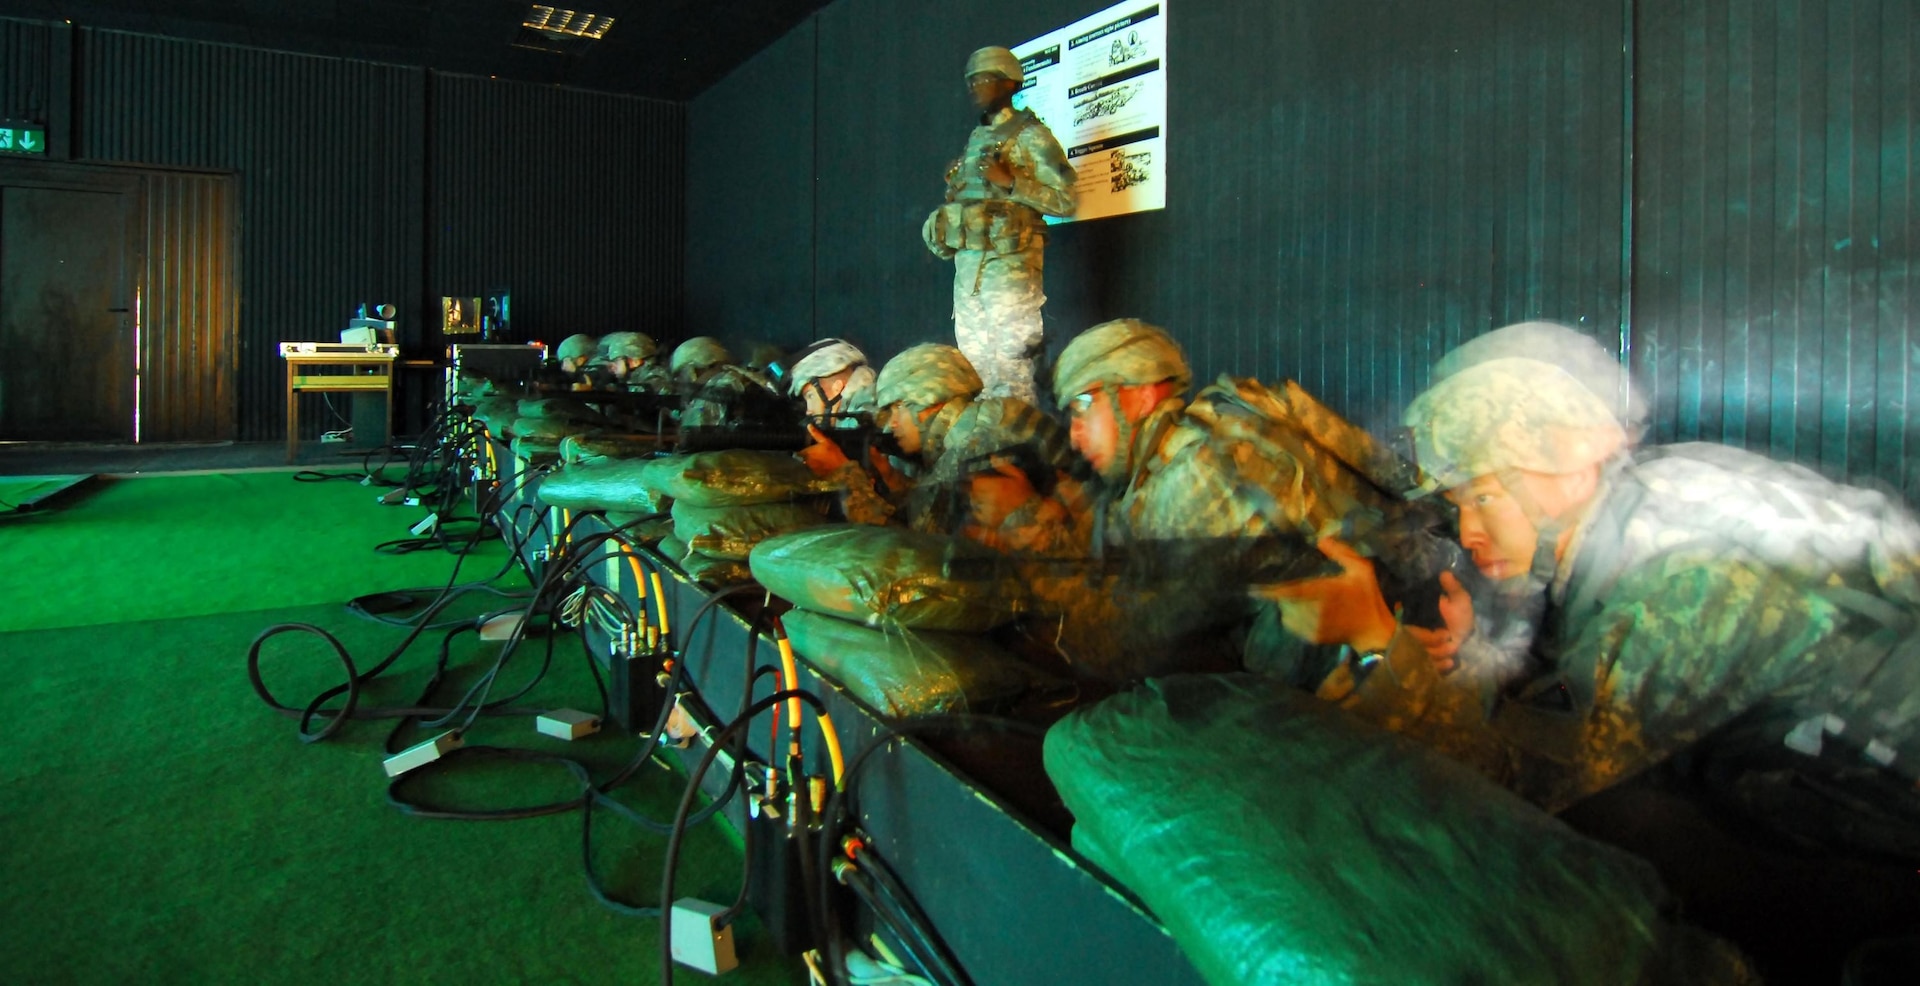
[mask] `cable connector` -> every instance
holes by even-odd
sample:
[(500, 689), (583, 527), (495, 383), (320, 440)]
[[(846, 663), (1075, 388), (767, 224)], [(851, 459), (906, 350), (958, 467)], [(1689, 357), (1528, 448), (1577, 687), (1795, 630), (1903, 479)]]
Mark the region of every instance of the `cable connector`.
[(522, 613), (516, 612), (496, 615), (486, 620), (479, 626), (477, 634), (480, 641), (500, 642), (512, 639), (520, 630), (522, 622)]
[(542, 714), (536, 718), (536, 729), (540, 734), (571, 741), (597, 733), (601, 726), (600, 718), (589, 713), (572, 709), (559, 709)]
[(731, 927), (720, 922), (727, 908), (693, 898), (683, 898), (673, 903), (671, 910), (671, 956), (678, 963), (712, 975), (722, 974), (738, 967)]
[(463, 746), (463, 738), (458, 730), (452, 730), (423, 741), (384, 759), (384, 767), (388, 777), (395, 777), (437, 760)]
[(665, 725), (664, 734), (670, 745), (683, 749), (689, 746), (692, 740), (703, 735), (699, 725), (686, 711), (682, 703), (677, 698)]

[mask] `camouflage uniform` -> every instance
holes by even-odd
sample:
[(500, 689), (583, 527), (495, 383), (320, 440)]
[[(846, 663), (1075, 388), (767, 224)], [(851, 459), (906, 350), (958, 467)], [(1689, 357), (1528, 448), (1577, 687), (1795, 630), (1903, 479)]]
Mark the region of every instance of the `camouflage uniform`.
[[(920, 448), (909, 458), (892, 460), (903, 488), (879, 491), (864, 462), (848, 461), (831, 476), (842, 491), (842, 508), (849, 521), (877, 525), (896, 521), (918, 530), (957, 533), (966, 520), (967, 479), (985, 469), (984, 460), (993, 455), (1024, 456), (1043, 467), (1058, 470), (1070, 467), (1074, 458), (1064, 430), (1055, 421), (1028, 403), (1010, 398), (976, 399), (983, 383), (969, 361), (956, 347), (923, 343), (910, 348), (889, 361), (877, 377), (868, 400), (885, 414), (898, 404), (916, 417), (928, 408), (938, 409), (920, 424)], [(1000, 533), (1011, 534), (1009, 526), (1027, 522), (1027, 510), (1002, 524)]]
[[(1262, 570), (1298, 561), (1320, 531), (1336, 527), (1360, 507), (1379, 507), (1379, 496), (1309, 431), (1325, 409), (1301, 396), (1299, 413), (1283, 393), (1224, 377), (1188, 401), (1171, 396), (1121, 434), (1128, 446), (1109, 469), (1104, 499), (1091, 504), (1091, 553), (1104, 561), (1083, 578), (1064, 573), (1043, 574), (1035, 592), (1055, 605), (1064, 647), (1080, 645), (1066, 656), (1094, 676), (1124, 678), (1238, 663), (1240, 646), (1227, 635), (1256, 614), (1245, 588)], [(1054, 393), (1062, 405), (1096, 387), (1134, 386), (1169, 380), (1184, 391), (1188, 376), (1184, 356), (1164, 331), (1128, 319), (1096, 326), (1071, 343), (1056, 367)]]
[[(955, 340), (983, 378), (987, 397), (1013, 396), (1032, 404), (1037, 401), (1032, 359), (1042, 346), (1043, 262), (1046, 228), (1043, 216), (1069, 217), (1077, 210), (1073, 170), (1052, 132), (1030, 111), (1006, 108), (972, 130), (962, 156), (947, 169), (946, 205), (934, 211), (923, 226), (923, 239), (932, 253), (955, 262), (954, 300)], [(1015, 177), (1012, 188), (1002, 188), (985, 178), (985, 166), (994, 159), (1004, 161)], [(999, 71), (1018, 83), (1018, 64)]]
[(743, 414), (769, 406), (777, 400), (778, 392), (770, 379), (760, 372), (733, 364), (731, 352), (718, 340), (706, 335), (686, 340), (675, 348), (668, 365), (673, 389), (687, 398), (677, 422), (682, 428), (721, 427), (740, 424)]
[[(1357, 713), (1450, 753), (1543, 806), (1556, 811), (1685, 751), (1714, 768), (1730, 794), (1757, 818), (1839, 846), (1920, 859), (1920, 648), (1914, 618), (1920, 611), (1920, 524), (1893, 500), (1873, 491), (1837, 485), (1801, 468), (1717, 445), (1680, 445), (1613, 460), (1543, 588), (1545, 607), (1523, 674), (1508, 680), (1468, 673), (1440, 675), (1417, 647), (1399, 646), (1345, 695), (1322, 690)], [(1507, 466), (1530, 452), (1511, 403), (1489, 399), (1457, 409), (1464, 417), (1499, 423), (1506, 436), (1480, 442), (1482, 459), (1450, 477)], [(1483, 398), (1497, 390), (1497, 373), (1472, 386)], [(1561, 425), (1575, 436), (1595, 433), (1569, 418)], [(1445, 453), (1449, 443), (1436, 438), (1424, 452)]]

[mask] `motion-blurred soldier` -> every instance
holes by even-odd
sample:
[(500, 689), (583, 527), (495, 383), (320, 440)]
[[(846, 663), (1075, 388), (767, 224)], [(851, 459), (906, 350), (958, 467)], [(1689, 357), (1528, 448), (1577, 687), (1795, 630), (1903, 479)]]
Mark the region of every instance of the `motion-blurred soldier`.
[(615, 332), (605, 336), (600, 340), (593, 366), (608, 389), (661, 393), (667, 391), (668, 377), (657, 361), (658, 346), (650, 336), (637, 332)]
[(668, 366), (674, 386), (687, 400), (678, 422), (683, 428), (771, 426), (776, 423), (767, 420), (783, 401), (764, 375), (733, 363), (733, 355), (718, 339), (699, 335), (676, 346)]
[(966, 63), (965, 80), (980, 117), (960, 158), (947, 170), (946, 204), (934, 211), (923, 225), (923, 242), (938, 256), (955, 261), (954, 302), (955, 339), (983, 379), (988, 397), (1013, 396), (1034, 404), (1037, 400), (1032, 359), (1042, 346), (1043, 254), (1047, 232), (1043, 216), (1071, 217), (1077, 209), (1073, 170), (1052, 132), (1029, 110), (1014, 110), (1012, 100), (1025, 78), (1018, 58), (1008, 49), (988, 46), (973, 53)]
[[(1618, 783), (1684, 750), (1717, 764), (1757, 819), (1776, 825), (1825, 822), (1819, 840), (1920, 860), (1920, 649), (1912, 643), (1920, 599), (1920, 524), (1896, 502), (1873, 491), (1835, 484), (1808, 470), (1719, 445), (1683, 444), (1631, 454), (1622, 417), (1560, 362), (1530, 356), (1485, 359), (1448, 376), (1419, 396), (1407, 412), (1422, 465), (1459, 509), (1459, 540), (1488, 579), (1541, 595), (1545, 603), (1523, 664), (1480, 675), (1470, 665), (1447, 677), (1404, 652), (1365, 561), (1328, 549), (1345, 567), (1341, 576), (1276, 590), (1290, 625), (1304, 635), (1380, 653), (1396, 673), (1368, 675), (1345, 700), (1355, 711), (1459, 756), (1552, 811)], [(1579, 333), (1564, 329), (1569, 350), (1580, 344)]]
[[(1624, 373), (1594, 374), (1594, 343), (1570, 328), (1530, 326), (1501, 330), (1449, 357), (1438, 380), (1407, 410), (1421, 464), (1459, 509), (1459, 540), (1498, 592), (1507, 621), (1486, 619), (1481, 596), (1453, 631), (1510, 638), (1482, 651), (1461, 647), (1459, 668), (1444, 676), (1396, 631), (1367, 563), (1328, 545), (1343, 574), (1270, 591), (1297, 633), (1379, 654), (1378, 670), (1354, 675), (1334, 698), (1356, 713), (1459, 758), (1553, 812), (1575, 805), (1584, 824), (1656, 861), (1684, 900), (1719, 902), (1727, 933), (1795, 981), (1830, 980), (1850, 948), (1847, 983), (1914, 982), (1920, 975), (1920, 938), (1855, 946), (1863, 940), (1920, 929), (1920, 788), (1920, 654), (1914, 626), (1920, 607), (1920, 524), (1896, 501), (1875, 491), (1836, 484), (1808, 470), (1721, 445), (1687, 444), (1630, 451), (1643, 412), (1619, 409)], [(1772, 900), (1772, 916), (1755, 924), (1728, 896)], [(1512, 634), (1511, 613), (1527, 613), (1532, 633)], [(1558, 345), (1501, 347), (1546, 334)], [(1753, 834), (1769, 830), (1785, 837), (1784, 849)], [(1675, 797), (1712, 807), (1664, 808)], [(1731, 810), (1733, 824), (1705, 820)]]

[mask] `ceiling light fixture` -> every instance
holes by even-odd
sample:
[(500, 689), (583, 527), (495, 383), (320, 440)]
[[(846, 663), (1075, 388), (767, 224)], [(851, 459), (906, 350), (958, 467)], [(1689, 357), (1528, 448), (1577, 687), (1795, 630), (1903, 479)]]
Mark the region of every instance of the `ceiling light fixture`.
[(593, 40), (601, 39), (614, 23), (613, 16), (578, 12), (545, 5), (533, 4), (522, 26), (554, 40), (575, 38)]

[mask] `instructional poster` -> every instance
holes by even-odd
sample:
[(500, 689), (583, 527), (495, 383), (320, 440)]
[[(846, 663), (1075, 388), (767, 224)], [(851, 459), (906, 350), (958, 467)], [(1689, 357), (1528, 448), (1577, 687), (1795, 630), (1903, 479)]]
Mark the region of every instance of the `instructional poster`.
[(1120, 4), (1012, 49), (1021, 60), (1026, 79), (1013, 104), (1034, 111), (1059, 140), (1075, 170), (1079, 209), (1072, 221), (1047, 217), (1051, 224), (1165, 208), (1166, 4), (1133, 2)]

